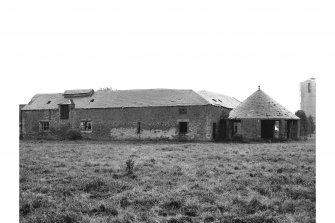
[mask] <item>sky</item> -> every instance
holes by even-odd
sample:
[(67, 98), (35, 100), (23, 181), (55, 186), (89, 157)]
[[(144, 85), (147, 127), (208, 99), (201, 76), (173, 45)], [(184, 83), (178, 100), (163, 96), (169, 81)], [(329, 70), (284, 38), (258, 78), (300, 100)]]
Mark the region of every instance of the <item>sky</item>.
[(330, 74), (329, 66), (334, 60), (335, 17), (332, 8), (326, 4), (304, 1), (150, 1), (54, 1), (23, 1), (18, 4), (5, 0), (0, 6), (0, 35), (1, 40), (0, 66), (5, 69), (4, 74), (15, 80), (22, 93), (15, 98), (18, 104), (28, 103), (35, 93), (60, 93), (66, 90), (74, 89), (110, 87), (115, 90), (161, 88), (207, 90), (232, 96), (242, 101), (257, 90), (258, 85), (270, 96), (293, 112), (299, 109), (300, 105), (299, 83), (311, 77), (317, 78)]

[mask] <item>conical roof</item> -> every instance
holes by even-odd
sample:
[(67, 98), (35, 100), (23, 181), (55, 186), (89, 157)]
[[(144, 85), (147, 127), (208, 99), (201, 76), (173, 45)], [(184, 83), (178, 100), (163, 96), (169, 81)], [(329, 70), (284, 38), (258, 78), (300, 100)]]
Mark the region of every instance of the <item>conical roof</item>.
[(244, 119), (248, 118), (267, 119), (299, 119), (298, 117), (289, 111), (261, 90), (259, 89), (255, 92), (230, 112), (229, 119)]

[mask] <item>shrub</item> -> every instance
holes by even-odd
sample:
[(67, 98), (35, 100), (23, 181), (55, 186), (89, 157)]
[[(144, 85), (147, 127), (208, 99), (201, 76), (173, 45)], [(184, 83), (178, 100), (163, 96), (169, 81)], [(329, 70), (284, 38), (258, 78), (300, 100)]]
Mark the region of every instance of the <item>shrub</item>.
[(79, 131), (70, 129), (70, 131), (69, 129), (66, 133), (66, 139), (71, 140), (77, 140), (82, 139), (82, 136), (80, 132)]
[(310, 127), (309, 123), (310, 124), (304, 111), (303, 110), (299, 110), (295, 112), (295, 115), (299, 117), (300, 119), (300, 135), (303, 136), (307, 136), (310, 131)]
[(313, 134), (315, 131), (315, 127), (316, 129), (314, 121), (312, 117), (313, 116), (309, 116), (308, 118), (310, 129), (309, 128), (310, 132), (308, 133)]

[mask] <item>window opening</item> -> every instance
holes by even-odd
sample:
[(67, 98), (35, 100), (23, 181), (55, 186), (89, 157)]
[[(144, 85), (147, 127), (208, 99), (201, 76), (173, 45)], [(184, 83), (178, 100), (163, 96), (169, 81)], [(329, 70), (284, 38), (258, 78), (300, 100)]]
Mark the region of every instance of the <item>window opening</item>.
[(308, 83), (308, 93), (312, 92), (311, 91), (311, 85), (312, 84)]
[(90, 102), (94, 102), (94, 99), (91, 99)]
[(50, 104), (52, 102), (50, 101), (49, 101), (45, 104)]
[(82, 122), (81, 120), (81, 126), (80, 124), (81, 131), (92, 131), (92, 121), (83, 120)]
[(188, 123), (186, 122), (179, 122), (179, 133), (182, 134), (186, 134), (188, 130)]
[(137, 134), (140, 134), (141, 132), (141, 122), (138, 122), (137, 125)]
[(185, 108), (179, 108), (179, 114), (187, 114), (187, 109)]
[(40, 131), (42, 132), (46, 132), (50, 131), (50, 122), (46, 121), (40, 121)]
[(211, 99), (216, 102), (218, 102), (214, 99)]
[(241, 135), (241, 121), (237, 121), (239, 120), (233, 122), (233, 136), (237, 135), (235, 136)]

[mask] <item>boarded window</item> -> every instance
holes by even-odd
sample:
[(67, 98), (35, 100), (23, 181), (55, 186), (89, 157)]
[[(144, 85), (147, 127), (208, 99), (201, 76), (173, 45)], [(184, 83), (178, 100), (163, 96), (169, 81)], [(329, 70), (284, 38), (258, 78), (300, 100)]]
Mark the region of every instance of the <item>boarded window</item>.
[(187, 114), (187, 109), (185, 108), (179, 108), (179, 114)]
[(141, 132), (141, 122), (138, 122), (137, 125), (137, 134), (140, 134)]
[(179, 122), (179, 133), (182, 134), (186, 134), (188, 131), (188, 123), (186, 122)]
[(81, 131), (92, 131), (92, 121), (84, 120), (82, 120), (81, 123), (80, 127)]
[(69, 119), (69, 114), (70, 108), (69, 110), (69, 105), (60, 105), (60, 119)]
[(41, 132), (46, 132), (50, 131), (50, 122), (48, 121), (40, 121), (40, 126), (39, 127), (41, 128), (39, 128)]

